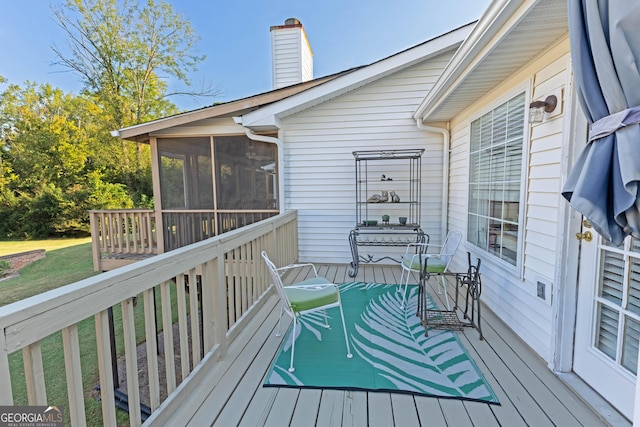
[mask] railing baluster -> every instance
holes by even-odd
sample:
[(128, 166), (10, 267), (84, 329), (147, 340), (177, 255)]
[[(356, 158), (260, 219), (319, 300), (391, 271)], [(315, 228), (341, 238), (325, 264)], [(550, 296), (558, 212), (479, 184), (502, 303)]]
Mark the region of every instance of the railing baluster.
[(138, 370), (137, 352), (135, 326), (134, 303), (132, 298), (128, 298), (121, 303), (122, 315), (122, 323), (124, 342), (126, 369), (127, 385), (128, 407), (131, 425), (136, 426), (141, 425), (141, 421)]
[(218, 249), (217, 257), (209, 263), (211, 268), (209, 280), (211, 286), (215, 285), (213, 292), (214, 296), (213, 307), (215, 319), (215, 333), (214, 342), (221, 346), (221, 357), (226, 354), (228, 344), (226, 334), (231, 325), (227, 321), (228, 294), (226, 284), (227, 276), (225, 272), (225, 255), (223, 249)]
[(164, 342), (163, 349), (165, 364), (165, 372), (167, 393), (170, 394), (176, 389), (175, 366), (174, 340), (173, 329), (173, 318), (171, 310), (172, 306), (171, 291), (171, 282), (167, 281), (160, 284), (163, 336), (163, 340)]
[(44, 372), (42, 362), (42, 358), (40, 342), (37, 342), (23, 348), (23, 357), (25, 376), (25, 380), (27, 388), (28, 399), (29, 405), (46, 405), (47, 403), (45, 382), (44, 379)]
[(95, 322), (97, 346), (97, 350), (102, 408), (103, 426), (116, 426), (116, 421), (114, 387), (111, 357), (111, 348), (109, 335), (108, 316), (107, 310), (103, 310), (95, 315)]
[(128, 212), (124, 212), (122, 220), (122, 237), (124, 241), (124, 248), (126, 251), (126, 253), (135, 253), (137, 246), (135, 242), (135, 238), (133, 234), (133, 230), (132, 221), (130, 219)]
[(202, 280), (201, 287), (202, 291), (201, 300), (201, 305), (203, 322), (202, 326), (203, 330), (203, 340), (204, 352), (206, 353), (212, 349), (216, 343), (216, 333), (215, 328), (217, 327), (215, 319), (215, 292), (216, 283), (214, 275), (215, 275), (214, 261), (207, 261), (202, 267)]
[(250, 284), (251, 294), (250, 305), (256, 302), (261, 293), (258, 284), (257, 276), (258, 272), (256, 267), (257, 267), (259, 260), (259, 255), (258, 248), (256, 240), (254, 240), (250, 243), (251, 261), (248, 272), (248, 276), (251, 280)]
[(227, 307), (229, 322), (229, 326), (233, 325), (236, 321), (236, 301), (237, 297), (236, 292), (236, 287), (235, 250), (231, 250), (226, 253), (227, 257), (227, 298), (229, 299)]
[(250, 253), (248, 250), (248, 244), (241, 245), (241, 255), (242, 255), (240, 272), (241, 276), (241, 291), (242, 295), (241, 308), (241, 313), (244, 314), (247, 310), (250, 304), (249, 299), (250, 299), (249, 288), (249, 263)]
[(199, 322), (199, 307), (198, 300), (199, 298), (196, 273), (195, 269), (190, 269), (188, 275), (189, 295), (190, 309), (191, 339), (192, 345), (191, 354), (194, 367), (201, 359), (200, 323)]
[(151, 409), (156, 410), (160, 405), (160, 384), (158, 366), (158, 354), (157, 337), (156, 322), (155, 295), (154, 288), (144, 291), (144, 310), (145, 332), (148, 371), (150, 402)]
[(101, 231), (102, 239), (102, 245), (101, 243), (102, 252), (107, 252), (109, 247), (108, 245), (109, 243), (108, 231), (107, 216), (105, 213), (101, 213), (100, 218), (100, 225), (102, 232)]
[(107, 226), (107, 230), (106, 234), (108, 237), (109, 245), (109, 249), (112, 253), (116, 253), (116, 244), (114, 236), (113, 225), (113, 218), (111, 214), (107, 214), (108, 223)]
[(84, 394), (83, 389), (80, 349), (78, 330), (77, 324), (74, 324), (62, 330), (67, 387), (69, 407), (69, 416), (71, 421), (71, 425), (75, 427), (81, 427), (86, 425), (85, 416)]
[(181, 380), (185, 379), (189, 372), (190, 360), (188, 337), (187, 305), (186, 302), (187, 298), (186, 291), (185, 274), (180, 274), (176, 277), (178, 317), (180, 345), (181, 367), (181, 373), (182, 375)]

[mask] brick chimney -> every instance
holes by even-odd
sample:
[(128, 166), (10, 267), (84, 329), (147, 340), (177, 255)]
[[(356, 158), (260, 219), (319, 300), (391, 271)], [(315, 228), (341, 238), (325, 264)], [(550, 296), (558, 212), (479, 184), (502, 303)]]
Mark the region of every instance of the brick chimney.
[(297, 18), (290, 18), (285, 21), (284, 25), (274, 26), (270, 27), (271, 37), (272, 63), (272, 79), (273, 89), (276, 89), (306, 81), (313, 79), (313, 54), (310, 46), (303, 26)]

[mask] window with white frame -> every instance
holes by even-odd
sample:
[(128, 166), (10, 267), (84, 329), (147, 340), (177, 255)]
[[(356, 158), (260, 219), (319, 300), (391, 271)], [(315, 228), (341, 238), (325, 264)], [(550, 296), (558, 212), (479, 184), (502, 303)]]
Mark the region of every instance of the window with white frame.
[(525, 93), (521, 93), (471, 123), (470, 143), (468, 227), (468, 238), (469, 242), (511, 264), (516, 265), (518, 257), (520, 225), (519, 221), (525, 115)]

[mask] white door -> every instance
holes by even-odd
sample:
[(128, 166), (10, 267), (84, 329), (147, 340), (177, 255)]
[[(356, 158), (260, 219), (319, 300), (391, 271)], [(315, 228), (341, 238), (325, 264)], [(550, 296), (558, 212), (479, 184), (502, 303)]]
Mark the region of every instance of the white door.
[(594, 238), (589, 242), (583, 239), (581, 244), (574, 363), (574, 371), (580, 376), (593, 388), (629, 419), (633, 419), (633, 410), (638, 358), (638, 348), (640, 332), (640, 239), (627, 238), (622, 246), (616, 247), (606, 243), (589, 227), (584, 227), (583, 232), (591, 232)]

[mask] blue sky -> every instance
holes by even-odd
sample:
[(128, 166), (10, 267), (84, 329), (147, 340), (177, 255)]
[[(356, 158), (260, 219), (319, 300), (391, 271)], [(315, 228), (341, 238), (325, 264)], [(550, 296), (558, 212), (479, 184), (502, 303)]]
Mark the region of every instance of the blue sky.
[[(189, 75), (196, 87), (204, 81), (218, 88), (221, 94), (215, 98), (196, 101), (185, 97), (171, 99), (183, 110), (197, 109), (214, 103), (233, 100), (271, 90), (270, 26), (283, 24), (286, 18), (297, 17), (304, 26), (314, 54), (314, 77), (320, 77), (353, 67), (368, 64), (437, 36), (450, 30), (479, 19), (489, 4), (490, 0), (279, 0), (246, 0), (242, 2), (211, 0), (169, 0), (175, 11), (191, 22), (201, 39), (196, 53), (206, 55), (197, 72)], [(25, 81), (49, 83), (66, 91), (77, 93), (80, 87), (75, 75), (51, 64), (56, 58), (50, 46), (65, 47), (65, 36), (53, 19), (50, 6), (59, 4), (64, 0), (3, 0), (2, 5), (2, 23), (0, 27), (0, 44), (3, 48), (0, 73), (8, 82), (23, 85)]]

